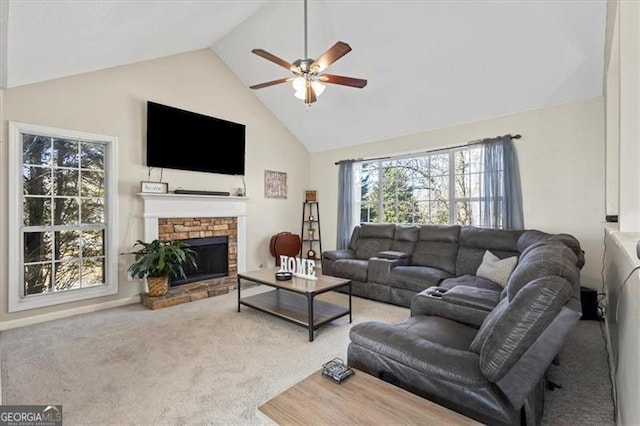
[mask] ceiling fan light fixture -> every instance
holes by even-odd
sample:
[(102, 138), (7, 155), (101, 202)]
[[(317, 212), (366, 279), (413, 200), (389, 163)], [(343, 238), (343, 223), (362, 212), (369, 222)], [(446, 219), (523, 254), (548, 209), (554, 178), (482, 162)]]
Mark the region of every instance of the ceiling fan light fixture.
[(314, 89), (316, 96), (320, 96), (323, 92), (325, 89), (325, 85), (324, 85), (318, 81), (313, 81), (312, 84), (312, 88)]
[[(306, 79), (303, 77), (298, 77), (294, 79), (292, 83), (294, 90), (304, 92), (306, 85)], [(304, 100), (304, 95), (303, 98)]]

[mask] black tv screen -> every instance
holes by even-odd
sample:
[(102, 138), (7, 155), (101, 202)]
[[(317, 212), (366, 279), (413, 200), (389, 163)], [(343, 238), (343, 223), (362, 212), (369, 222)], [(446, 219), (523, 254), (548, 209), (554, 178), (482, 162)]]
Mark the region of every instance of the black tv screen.
[(245, 125), (153, 102), (147, 101), (147, 121), (146, 166), (153, 167), (235, 175), (245, 175)]

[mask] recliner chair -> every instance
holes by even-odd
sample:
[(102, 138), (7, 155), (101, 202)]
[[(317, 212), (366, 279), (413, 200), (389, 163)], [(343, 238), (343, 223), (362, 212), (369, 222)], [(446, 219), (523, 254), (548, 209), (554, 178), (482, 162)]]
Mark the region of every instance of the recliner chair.
[(572, 308), (573, 285), (565, 278), (555, 275), (547, 275), (534, 279), (506, 294), (484, 319), (480, 328), (447, 318), (420, 311), (419, 305), (412, 307), (411, 317), (398, 325), (372, 321), (356, 324), (351, 329), (346, 361), (350, 366), (395, 384), (403, 388), (484, 423), (495, 425), (539, 425), (542, 414), (546, 371), (564, 343), (566, 337), (580, 319), (580, 312)]

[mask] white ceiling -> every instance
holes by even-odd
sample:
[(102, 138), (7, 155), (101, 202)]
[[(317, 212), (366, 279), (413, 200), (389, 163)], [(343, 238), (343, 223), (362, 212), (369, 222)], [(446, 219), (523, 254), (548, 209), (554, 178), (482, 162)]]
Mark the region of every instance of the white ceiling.
[[(601, 95), (603, 80), (606, 0), (564, 1), (533, 0), (489, 1), (456, 1), (308, 0), (308, 54), (314, 59), (339, 40), (349, 43), (353, 50), (326, 69), (329, 73), (368, 79), (368, 85), (361, 89), (330, 84), (308, 111), (288, 83), (252, 91), (259, 100), (313, 153)], [(0, 76), (5, 78), (7, 88), (209, 47), (214, 51), (247, 86), (290, 76), (287, 70), (251, 53), (252, 48), (261, 48), (289, 62), (304, 56), (303, 1), (107, 1), (53, 1), (1, 0), (0, 5)]]

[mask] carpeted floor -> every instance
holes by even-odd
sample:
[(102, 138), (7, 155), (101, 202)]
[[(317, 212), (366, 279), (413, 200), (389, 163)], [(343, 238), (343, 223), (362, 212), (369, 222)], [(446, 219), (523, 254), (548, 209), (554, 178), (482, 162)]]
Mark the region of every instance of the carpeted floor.
[[(257, 406), (319, 369), (323, 363), (335, 357), (346, 359), (349, 324), (345, 317), (317, 330), (314, 342), (309, 342), (306, 329), (247, 307), (238, 314), (235, 293), (154, 311), (137, 304), (6, 331), (0, 333), (1, 379), (4, 404), (63, 404), (64, 425), (260, 425), (266, 422), (257, 411)], [(552, 367), (552, 379), (563, 387), (546, 395), (544, 424), (553, 425), (582, 424), (603, 425), (614, 424), (604, 344), (597, 321), (581, 321), (561, 353), (559, 366)], [(353, 297), (354, 323), (370, 320), (400, 322), (409, 316), (408, 309)], [(325, 296), (335, 301), (346, 301), (346, 294), (332, 293)], [(267, 290), (263, 286), (246, 290), (246, 294)]]

